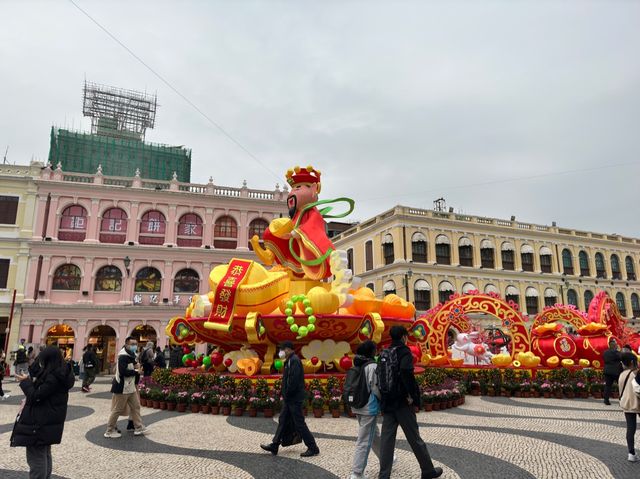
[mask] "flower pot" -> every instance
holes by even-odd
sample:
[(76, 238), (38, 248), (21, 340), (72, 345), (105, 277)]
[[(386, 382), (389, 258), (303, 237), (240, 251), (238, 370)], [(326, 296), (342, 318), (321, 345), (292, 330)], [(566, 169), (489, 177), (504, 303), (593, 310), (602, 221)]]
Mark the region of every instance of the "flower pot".
[(249, 417), (256, 417), (257, 415), (257, 409), (253, 408), (247, 409)]
[(308, 408), (304, 407), (302, 411), (303, 412), (303, 416), (305, 416), (305, 418), (308, 414)]
[(170, 411), (175, 411), (176, 407), (176, 403), (174, 402), (167, 402), (167, 410)]
[(433, 403), (425, 403), (424, 406), (424, 410), (425, 412), (429, 412), (433, 411)]
[(540, 392), (536, 390), (537, 391), (533, 391), (533, 397), (535, 398), (539, 398), (540, 396)]
[(331, 412), (333, 418), (339, 418), (341, 415), (340, 410), (338, 409), (332, 409)]
[(435, 411), (440, 410), (440, 403), (438, 402), (436, 402), (432, 404), (432, 410)]
[(166, 410), (167, 408), (167, 402), (165, 401), (160, 401), (160, 409), (162, 410)]
[(211, 414), (216, 415), (218, 415), (220, 410), (220, 407), (217, 405), (213, 406), (210, 406), (210, 410)]
[(447, 403), (447, 408), (452, 408), (453, 406), (453, 400), (448, 400)]
[(231, 413), (231, 407), (229, 406), (223, 406), (222, 405), (221, 410), (222, 415), (229, 416)]
[(240, 407), (235, 407), (234, 410), (234, 415), (237, 416), (242, 416), (244, 413), (244, 408)]
[(602, 396), (602, 392), (597, 391), (592, 393), (594, 398), (598, 399), (602, 399), (603, 395)]
[(324, 414), (324, 409), (318, 408), (314, 408), (313, 411), (314, 417), (317, 418), (321, 418)]
[(191, 412), (194, 413), (198, 413), (200, 410), (200, 405), (198, 404), (191, 404)]
[(156, 409), (160, 409), (160, 401), (154, 400), (153, 399), (152, 404), (153, 408)]
[(586, 391), (581, 391), (580, 394), (580, 398), (588, 398), (588, 392)]
[(555, 398), (560, 399), (564, 398), (563, 397), (563, 393), (561, 392), (556, 392), (555, 394)]
[(575, 393), (573, 391), (569, 391), (565, 393), (566, 397), (571, 399), (575, 398)]
[(179, 412), (186, 412), (187, 403), (178, 403), (176, 407), (176, 410)]
[(348, 417), (353, 418), (357, 417), (356, 416), (356, 414), (349, 408), (347, 411)]
[(495, 391), (491, 390), (493, 391), (488, 391), (487, 396), (491, 397), (495, 397)]
[(545, 391), (544, 393), (543, 391), (543, 397), (546, 398), (550, 398), (550, 393)]
[(480, 396), (480, 390), (473, 390), (472, 389), (471, 394), (474, 396)]
[(267, 418), (272, 418), (274, 414), (274, 413), (273, 409), (267, 408), (266, 407), (263, 411), (264, 417)]
[(615, 399), (619, 399), (619, 393), (618, 391), (614, 391), (613, 393), (612, 391), (611, 397)]
[(200, 412), (204, 414), (209, 414), (210, 412), (210, 405), (201, 405)]
[(141, 406), (146, 407), (147, 405), (147, 399), (145, 398), (140, 398), (140, 402)]
[(514, 397), (522, 397), (522, 393), (519, 391), (515, 391), (513, 394)]

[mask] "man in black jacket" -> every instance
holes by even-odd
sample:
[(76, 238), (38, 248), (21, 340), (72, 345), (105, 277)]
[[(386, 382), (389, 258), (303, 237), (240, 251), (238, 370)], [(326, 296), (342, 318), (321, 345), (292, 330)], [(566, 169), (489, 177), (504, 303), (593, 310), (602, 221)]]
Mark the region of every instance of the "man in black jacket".
[(434, 466), (425, 443), (420, 436), (416, 415), (420, 406), (420, 391), (415, 379), (413, 368), (413, 356), (406, 344), (408, 337), (408, 331), (403, 326), (391, 326), (390, 333), (392, 343), (390, 347), (395, 349), (397, 357), (398, 371), (394, 371), (394, 384), (396, 385), (390, 393), (382, 394), (382, 409), (384, 413), (381, 435), (380, 466), (379, 479), (389, 479), (391, 474), (396, 437), (398, 425), (400, 425), (420, 465), (422, 479), (436, 478), (441, 476), (443, 472), (442, 468)]
[(82, 386), (82, 392), (88, 392), (91, 390), (90, 386), (95, 380), (96, 375), (98, 370), (98, 358), (95, 352), (93, 345), (89, 344), (82, 358), (83, 363), (84, 367), (84, 378)]
[(286, 430), (287, 424), (292, 420), (295, 428), (308, 449), (302, 453), (300, 457), (311, 457), (319, 454), (319, 449), (312, 434), (307, 427), (302, 410), (302, 405), (305, 395), (304, 373), (302, 363), (294, 351), (293, 344), (289, 341), (281, 342), (279, 357), (285, 360), (282, 382), (283, 407), (279, 417), (279, 425), (271, 444), (262, 444), (261, 448), (276, 456)]
[(610, 397), (613, 383), (616, 382), (623, 369), (622, 366), (620, 353), (617, 347), (617, 343), (614, 338), (610, 338), (609, 343), (609, 347), (603, 354), (604, 368), (603, 372), (605, 381), (604, 396), (604, 405), (610, 405)]

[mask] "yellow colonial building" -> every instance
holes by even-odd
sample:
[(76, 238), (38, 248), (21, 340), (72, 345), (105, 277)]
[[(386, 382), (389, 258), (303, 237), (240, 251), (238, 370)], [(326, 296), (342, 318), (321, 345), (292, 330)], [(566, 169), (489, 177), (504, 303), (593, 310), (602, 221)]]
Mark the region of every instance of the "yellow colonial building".
[[(0, 349), (7, 345), (9, 351), (13, 351), (20, 338), (18, 338), (22, 303), (25, 297), (25, 288), (28, 262), (29, 258), (29, 242), (33, 235), (34, 214), (36, 206), (36, 186), (34, 182), (34, 177), (39, 177), (42, 163), (32, 162), (30, 166), (0, 164)], [(13, 306), (13, 316), (11, 320)]]
[(564, 228), (506, 220), (400, 206), (396, 206), (335, 236), (333, 240), (337, 248), (347, 251), (351, 268), (362, 280), (362, 284), (373, 289), (379, 298), (393, 292), (413, 302), (420, 313), (444, 301), (455, 292), (481, 291), (497, 293), (518, 303), (524, 313), (535, 315), (547, 305), (558, 303), (572, 304), (582, 310), (588, 310), (589, 303), (598, 291), (604, 290), (615, 300), (623, 316), (630, 319), (629, 325), (637, 328), (640, 316), (640, 285), (637, 274), (640, 263), (640, 239)]

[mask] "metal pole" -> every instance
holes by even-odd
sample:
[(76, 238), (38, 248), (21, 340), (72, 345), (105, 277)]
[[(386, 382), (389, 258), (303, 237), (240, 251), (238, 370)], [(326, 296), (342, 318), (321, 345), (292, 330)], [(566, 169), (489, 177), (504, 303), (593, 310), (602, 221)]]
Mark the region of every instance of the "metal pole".
[(13, 291), (12, 303), (11, 304), (10, 314), (8, 322), (8, 331), (5, 340), (4, 348), (5, 354), (8, 350), (9, 336), (10, 336), (11, 326), (14, 313), (15, 304), (17, 291), (15, 288)]

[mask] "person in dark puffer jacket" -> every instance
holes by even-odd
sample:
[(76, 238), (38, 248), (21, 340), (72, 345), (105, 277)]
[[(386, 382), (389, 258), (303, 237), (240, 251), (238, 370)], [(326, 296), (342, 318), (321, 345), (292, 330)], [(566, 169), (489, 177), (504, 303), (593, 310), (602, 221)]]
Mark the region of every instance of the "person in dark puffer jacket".
[(38, 357), (40, 367), (36, 376), (32, 378), (25, 374), (16, 376), (26, 397), (26, 401), (13, 430), (10, 441), (11, 447), (26, 447), (26, 456), (30, 471), (30, 479), (50, 478), (52, 473), (52, 467), (51, 444), (61, 444), (62, 436), (67, 413), (68, 393), (73, 386), (76, 378), (70, 365), (65, 362), (58, 347), (48, 346)]

